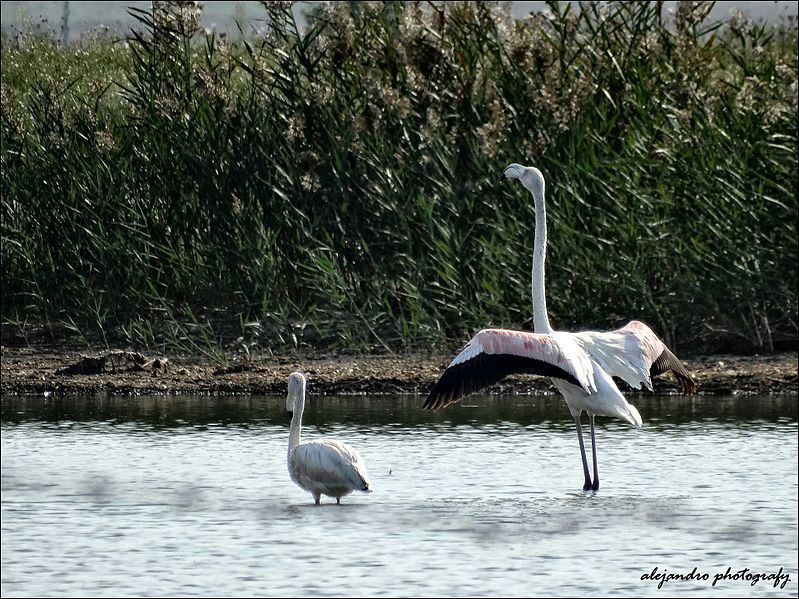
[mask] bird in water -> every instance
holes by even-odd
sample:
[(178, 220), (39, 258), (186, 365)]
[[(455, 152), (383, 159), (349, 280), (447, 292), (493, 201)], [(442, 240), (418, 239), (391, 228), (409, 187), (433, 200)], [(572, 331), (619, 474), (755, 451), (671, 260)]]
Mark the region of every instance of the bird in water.
[[(452, 361), (436, 383), (424, 403), (424, 409), (437, 410), (457, 402), (465, 396), (495, 383), (512, 374), (535, 374), (550, 377), (564, 398), (576, 425), (584, 474), (584, 490), (599, 490), (599, 481), (595, 437), (595, 415), (620, 418), (637, 427), (643, 426), (639, 411), (625, 399), (612, 377), (619, 377), (633, 388), (653, 390), (652, 378), (667, 371), (673, 372), (684, 394), (695, 393), (695, 384), (686, 368), (646, 324), (634, 320), (618, 330), (603, 332), (588, 331), (577, 333), (554, 331), (550, 325), (547, 313), (545, 291), (546, 217), (544, 197), (545, 183), (542, 173), (536, 168), (513, 163), (504, 170), (503, 177), (518, 179), (533, 196), (535, 208), (535, 233), (532, 274), (532, 288), (535, 332), (500, 329), (485, 329), (478, 332)], [(588, 468), (581, 425), (581, 415), (584, 410), (590, 421), (593, 461), (593, 481)]]
[(316, 505), (320, 505), (321, 494), (335, 498), (338, 505), (342, 497), (355, 491), (372, 492), (364, 461), (357, 451), (345, 443), (330, 439), (301, 441), (301, 424), (305, 401), (306, 380), (303, 374), (295, 372), (288, 377), (288, 392), (286, 402), (286, 410), (292, 413), (287, 460), (288, 469), (291, 479), (299, 486), (312, 494)]

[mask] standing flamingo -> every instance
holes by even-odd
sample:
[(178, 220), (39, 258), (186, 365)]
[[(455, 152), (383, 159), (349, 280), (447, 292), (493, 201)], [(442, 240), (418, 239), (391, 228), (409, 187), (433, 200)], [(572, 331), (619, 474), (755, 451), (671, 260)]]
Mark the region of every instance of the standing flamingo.
[[(523, 373), (549, 376), (564, 398), (576, 425), (585, 479), (583, 490), (599, 490), (599, 481), (595, 437), (595, 415), (621, 418), (638, 427), (643, 426), (639, 411), (627, 402), (611, 377), (617, 376), (636, 389), (644, 387), (653, 391), (651, 378), (669, 370), (674, 373), (684, 394), (695, 393), (695, 384), (685, 367), (648, 326), (638, 321), (632, 321), (618, 330), (607, 332), (556, 332), (551, 328), (547, 314), (545, 292), (546, 218), (544, 195), (545, 191), (544, 177), (538, 169), (513, 163), (504, 170), (504, 177), (518, 179), (533, 195), (535, 206), (535, 234), (532, 275), (532, 289), (535, 333), (502, 329), (485, 329), (478, 332), (452, 361), (434, 386), (424, 404), (425, 409), (437, 410), (457, 402), (465, 396), (497, 382), (510, 374)], [(581, 415), (585, 410), (590, 420), (593, 461), (593, 482), (588, 468), (581, 425)]]
[(286, 409), (293, 412), (291, 423), (287, 459), (288, 469), (292, 480), (299, 486), (312, 494), (315, 504), (319, 505), (322, 494), (336, 498), (336, 502), (340, 505), (340, 498), (355, 491), (372, 492), (364, 461), (356, 450), (344, 443), (333, 440), (317, 440), (301, 442), (301, 424), (305, 401), (306, 379), (301, 373), (295, 372), (289, 376)]

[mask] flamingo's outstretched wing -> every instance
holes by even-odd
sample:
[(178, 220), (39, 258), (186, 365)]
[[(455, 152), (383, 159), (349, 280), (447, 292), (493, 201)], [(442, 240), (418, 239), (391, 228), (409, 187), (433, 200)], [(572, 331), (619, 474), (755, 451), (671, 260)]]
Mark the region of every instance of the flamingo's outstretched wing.
[(540, 334), (502, 329), (484, 329), (477, 333), (453, 360), (434, 386), (424, 404), (426, 410), (436, 410), (455, 403), (467, 395), (491, 385), (511, 374), (534, 374), (561, 379), (578, 386), (590, 393), (596, 390), (592, 364), (588, 356), (567, 333)]
[(653, 391), (651, 378), (667, 371), (673, 372), (684, 394), (694, 394), (697, 388), (690, 374), (683, 364), (668, 348), (647, 325), (639, 321), (632, 321), (625, 326), (615, 331), (603, 332), (576, 332), (573, 336), (589, 355), (609, 374), (621, 378), (632, 387), (638, 389), (644, 387)]

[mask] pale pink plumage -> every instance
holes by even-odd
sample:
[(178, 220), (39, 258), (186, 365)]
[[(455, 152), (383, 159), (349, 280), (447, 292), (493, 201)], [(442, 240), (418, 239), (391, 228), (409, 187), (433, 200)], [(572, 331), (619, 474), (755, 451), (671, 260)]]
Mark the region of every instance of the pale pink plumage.
[(695, 384), (686, 368), (679, 360), (646, 324), (635, 320), (617, 330), (606, 332), (587, 331), (574, 334), (575, 339), (608, 374), (619, 377), (632, 387), (638, 389), (645, 388), (653, 392), (652, 377), (670, 371), (675, 375), (683, 393), (690, 394), (695, 392)]

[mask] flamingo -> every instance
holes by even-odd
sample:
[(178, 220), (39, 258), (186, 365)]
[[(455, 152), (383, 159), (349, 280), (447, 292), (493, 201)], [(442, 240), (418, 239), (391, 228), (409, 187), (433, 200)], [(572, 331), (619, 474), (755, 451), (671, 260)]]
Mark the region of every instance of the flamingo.
[(355, 449), (344, 443), (329, 439), (306, 441), (301, 441), (301, 423), (305, 400), (306, 380), (303, 374), (295, 372), (288, 377), (288, 393), (286, 401), (286, 410), (294, 413), (291, 420), (287, 461), (290, 478), (299, 486), (312, 494), (316, 505), (320, 504), (321, 494), (336, 498), (336, 503), (340, 504), (340, 498), (357, 490), (368, 493), (372, 492), (364, 461)]
[[(535, 234), (532, 275), (532, 288), (535, 332), (500, 329), (484, 329), (478, 332), (452, 361), (433, 387), (424, 404), (426, 410), (437, 410), (457, 402), (465, 396), (493, 384), (514, 373), (525, 373), (550, 377), (564, 398), (575, 422), (585, 479), (583, 489), (598, 491), (599, 481), (595, 437), (595, 415), (620, 418), (637, 427), (643, 426), (639, 411), (625, 399), (612, 378), (619, 377), (633, 388), (653, 390), (652, 378), (669, 370), (674, 374), (684, 394), (695, 393), (695, 383), (682, 363), (646, 324), (634, 320), (618, 330), (603, 332), (588, 331), (576, 333), (553, 331), (548, 318), (545, 294), (546, 219), (545, 202), (545, 180), (539, 169), (512, 163), (503, 172), (504, 178), (517, 179), (533, 194), (535, 209)], [(580, 417), (584, 411), (589, 415), (593, 463), (593, 481), (588, 469)]]

